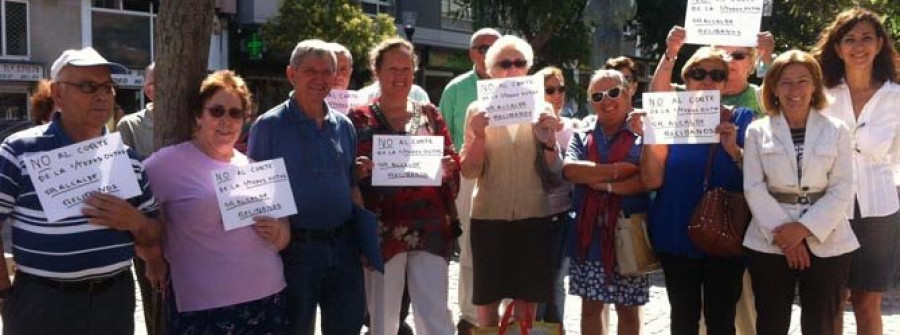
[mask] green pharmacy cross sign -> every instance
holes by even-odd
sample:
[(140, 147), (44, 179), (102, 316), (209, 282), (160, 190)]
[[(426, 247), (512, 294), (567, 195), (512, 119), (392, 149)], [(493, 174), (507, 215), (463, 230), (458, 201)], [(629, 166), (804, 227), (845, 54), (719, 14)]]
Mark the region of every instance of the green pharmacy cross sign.
[(262, 58), (263, 43), (260, 39), (258, 33), (258, 32), (253, 31), (250, 36), (246, 43), (246, 49), (250, 59), (253, 60), (261, 60)]

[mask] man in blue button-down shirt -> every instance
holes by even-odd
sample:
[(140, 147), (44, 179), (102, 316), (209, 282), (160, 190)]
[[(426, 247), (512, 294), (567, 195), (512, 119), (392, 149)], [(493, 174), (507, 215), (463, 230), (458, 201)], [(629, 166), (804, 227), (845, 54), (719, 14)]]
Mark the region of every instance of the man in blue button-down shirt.
[(353, 126), (347, 117), (329, 108), (324, 101), (335, 80), (336, 59), (329, 44), (319, 40), (306, 40), (296, 45), (285, 74), (296, 92), (285, 102), (271, 109), (259, 118), (250, 133), (248, 155), (256, 161), (283, 158), (289, 175), (291, 187), (299, 214), (290, 217), (292, 241), (282, 254), (287, 287), (290, 334), (312, 334), (317, 304), (321, 309), (323, 334), (359, 334), (365, 313), (363, 273), (352, 231), (346, 224), (353, 218), (353, 203), (362, 204), (354, 175), (354, 163), (356, 148), (356, 134)]

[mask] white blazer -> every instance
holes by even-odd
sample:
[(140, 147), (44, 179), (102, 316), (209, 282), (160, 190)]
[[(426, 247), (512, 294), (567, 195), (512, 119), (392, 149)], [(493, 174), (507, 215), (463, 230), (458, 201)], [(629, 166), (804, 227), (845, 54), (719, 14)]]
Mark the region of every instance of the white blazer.
[[(863, 108), (857, 120), (854, 114), (848, 85), (843, 83), (828, 90), (828, 94), (834, 99), (833, 103), (823, 111), (827, 115), (835, 117), (844, 122), (850, 131), (852, 144), (852, 160), (854, 167), (855, 196), (859, 204), (861, 217), (886, 216), (898, 211), (900, 204), (897, 194), (895, 172), (900, 164), (900, 85), (888, 81), (873, 95)], [(854, 213), (853, 202), (846, 207), (847, 216), (853, 218)]]
[[(745, 141), (743, 165), (745, 194), (753, 216), (744, 240), (744, 246), (760, 252), (782, 255), (781, 249), (774, 245), (774, 229), (786, 223), (799, 222), (813, 233), (806, 240), (811, 253), (819, 257), (830, 257), (847, 253), (858, 248), (859, 244), (851, 229), (845, 210), (847, 204), (852, 202), (853, 188), (850, 136), (847, 127), (837, 119), (825, 116), (816, 110), (811, 110), (807, 121), (802, 164), (802, 179), (798, 180), (796, 154), (788, 125), (783, 115), (768, 116), (753, 122), (748, 128)], [(824, 195), (814, 205), (804, 204), (791, 205), (777, 202), (770, 192), (791, 194), (816, 193), (825, 191)]]

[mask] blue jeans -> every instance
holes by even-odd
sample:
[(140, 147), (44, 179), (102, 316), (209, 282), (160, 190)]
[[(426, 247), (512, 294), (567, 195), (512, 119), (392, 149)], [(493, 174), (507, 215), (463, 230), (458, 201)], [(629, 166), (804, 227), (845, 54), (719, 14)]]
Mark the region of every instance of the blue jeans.
[(553, 301), (548, 303), (538, 303), (536, 314), (538, 321), (562, 323), (564, 314), (566, 294), (564, 287), (564, 279), (568, 272), (568, 259), (565, 246), (569, 230), (573, 224), (574, 220), (567, 210), (554, 216), (553, 227), (553, 232), (550, 237), (552, 241), (551, 253), (552, 261), (552, 270), (554, 274), (554, 278)]
[(287, 315), (289, 327), (288, 334), (301, 335), (312, 335), (314, 331), (316, 307), (321, 307), (321, 320), (322, 335), (359, 335), (365, 315), (365, 293), (362, 266), (359, 260), (359, 251), (346, 241), (351, 237), (337, 237), (328, 241), (292, 241), (282, 253), (287, 289)]

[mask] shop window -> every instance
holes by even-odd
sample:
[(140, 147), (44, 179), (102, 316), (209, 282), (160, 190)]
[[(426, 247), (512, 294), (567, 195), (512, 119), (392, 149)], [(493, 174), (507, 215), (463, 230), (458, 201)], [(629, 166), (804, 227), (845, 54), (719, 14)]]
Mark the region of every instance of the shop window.
[(28, 3), (24, 1), (19, 1), (5, 0), (0, 3), (0, 19), (3, 19), (0, 23), (0, 29), (2, 29), (2, 56), (9, 58), (25, 58), (29, 56)]
[(393, 15), (393, 6), (391, 1), (381, 0), (361, 0), (360, 2), (364, 13), (370, 15), (376, 15), (380, 13), (388, 14), (389, 15)]
[(94, 48), (108, 59), (134, 69), (140, 69), (146, 67), (151, 61), (153, 57), (152, 43), (153, 37), (153, 27), (155, 14), (152, 13), (153, 7), (150, 1), (107, 0), (99, 1), (94, 1), (94, 9), (92, 13), (92, 43)]

